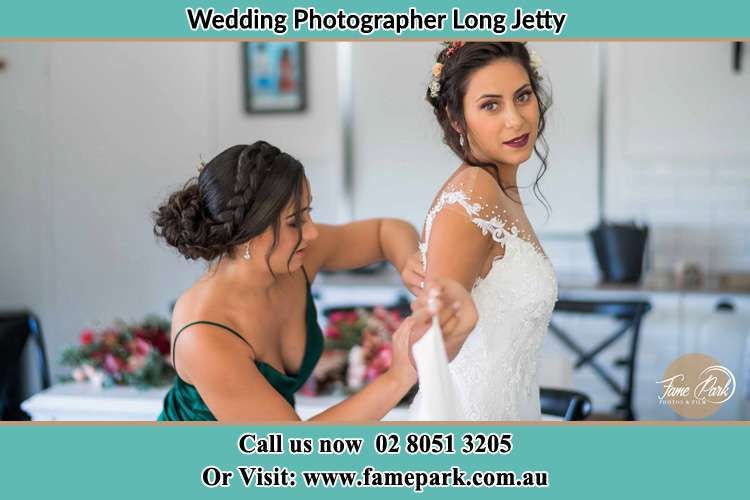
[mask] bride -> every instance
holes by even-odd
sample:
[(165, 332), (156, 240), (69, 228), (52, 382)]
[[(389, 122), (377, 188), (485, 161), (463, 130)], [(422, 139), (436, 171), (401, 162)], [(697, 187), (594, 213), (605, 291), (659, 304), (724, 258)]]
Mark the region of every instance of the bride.
[[(464, 416), (470, 420), (541, 420), (537, 368), (542, 343), (557, 296), (557, 284), (553, 268), (543, 251), (524, 211), (516, 180), (518, 168), (536, 151), (542, 165), (533, 187), (539, 198), (538, 182), (546, 169), (546, 157), (537, 150), (537, 140), (546, 146), (542, 136), (548, 104), (542, 89), (539, 61), (522, 42), (453, 42), (445, 46), (437, 58), (427, 96), (444, 136), (444, 141), (463, 162), (440, 189), (426, 217), (420, 249), (425, 279), (452, 278), (471, 292), (479, 317), (476, 327), (448, 367)], [(427, 300), (423, 293), (416, 303)], [(419, 405), (419, 393), (413, 406)]]

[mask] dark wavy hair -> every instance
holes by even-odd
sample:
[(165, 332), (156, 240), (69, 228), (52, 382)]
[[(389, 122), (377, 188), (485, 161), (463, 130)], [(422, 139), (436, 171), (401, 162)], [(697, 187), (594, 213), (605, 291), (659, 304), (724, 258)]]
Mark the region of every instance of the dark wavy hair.
[[(270, 271), (270, 255), (277, 245), (282, 211), (292, 200), (295, 208), (295, 223), (298, 228), (297, 250), (302, 238), (300, 210), (304, 191), (307, 182), (303, 166), (299, 161), (267, 142), (258, 141), (250, 145), (238, 145), (230, 147), (205, 164), (198, 176), (190, 179), (183, 188), (175, 192), (154, 212), (154, 234), (165, 241), (187, 259), (203, 259), (211, 262), (233, 254), (236, 247), (263, 233), (269, 227), (273, 228), (274, 238), (272, 246), (265, 258)], [(286, 264), (289, 265), (293, 256), (293, 251)]]
[[(443, 65), (438, 82), (440, 88), (436, 98), (432, 96), (429, 86), (426, 93), (426, 100), (432, 105), (435, 116), (443, 132), (443, 142), (464, 162), (470, 165), (491, 169), (504, 193), (509, 186), (504, 186), (494, 174), (497, 165), (491, 162), (483, 162), (477, 159), (472, 152), (468, 140), (461, 145), (459, 132), (454, 129), (452, 122), (457, 122), (461, 130), (467, 131), (463, 102), (470, 78), (478, 70), (499, 59), (510, 58), (518, 62), (527, 72), (532, 89), (536, 96), (539, 108), (538, 139), (534, 146), (534, 152), (541, 161), (541, 166), (537, 174), (533, 188), (535, 195), (549, 211), (549, 206), (539, 187), (539, 181), (547, 170), (549, 149), (543, 134), (546, 124), (546, 113), (551, 104), (551, 97), (541, 84), (541, 76), (536, 73), (531, 64), (529, 52), (523, 42), (467, 42), (460, 46), (446, 45), (437, 56), (437, 62)], [(539, 142), (543, 147), (542, 151), (538, 146)]]

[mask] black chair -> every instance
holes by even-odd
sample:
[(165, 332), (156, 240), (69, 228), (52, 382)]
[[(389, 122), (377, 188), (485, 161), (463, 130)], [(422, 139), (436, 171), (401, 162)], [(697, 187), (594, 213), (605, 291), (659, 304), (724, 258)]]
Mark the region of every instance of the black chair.
[[(636, 420), (636, 416), (632, 406), (637, 351), (641, 322), (644, 316), (651, 308), (651, 304), (646, 301), (599, 301), (577, 300), (559, 300), (555, 306), (555, 313), (564, 313), (590, 315), (602, 317), (610, 317), (620, 322), (618, 329), (606, 337), (592, 349), (586, 350), (574, 341), (572, 337), (555, 323), (553, 318), (549, 326), (550, 331), (578, 356), (573, 370), (577, 370), (587, 365), (591, 367), (600, 378), (618, 395), (619, 400), (614, 409), (626, 420)], [(624, 384), (618, 383), (614, 376), (594, 358), (629, 331), (631, 332), (627, 355), (615, 360), (614, 366), (625, 370)]]
[(42, 390), (47, 389), (50, 385), (50, 373), (39, 319), (32, 313), (27, 311), (13, 311), (11, 312), (0, 312), (0, 420), (27, 420), (31, 418), (19, 407), (23, 397), (21, 393), (22, 367), (22, 357), (28, 341), (32, 339), (36, 363)]
[(585, 420), (591, 413), (592, 407), (591, 402), (588, 396), (582, 393), (570, 390), (547, 388), (540, 388), (540, 396), (541, 414), (562, 417), (566, 421), (576, 421)]

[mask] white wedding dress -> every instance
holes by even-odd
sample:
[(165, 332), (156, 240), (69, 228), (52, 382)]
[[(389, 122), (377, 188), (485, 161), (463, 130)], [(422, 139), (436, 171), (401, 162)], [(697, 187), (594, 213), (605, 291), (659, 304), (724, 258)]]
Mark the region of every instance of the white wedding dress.
[[(414, 352), (420, 374), (420, 390), (410, 408), (413, 420), (451, 420), (445, 416), (460, 414), (464, 420), (479, 421), (541, 420), (537, 371), (541, 348), (557, 296), (557, 283), (553, 267), (539, 246), (529, 225), (527, 232), (519, 229), (517, 221), (509, 219), (514, 211), (507, 203), (508, 199), (501, 195), (482, 196), (476, 193), (488, 194), (487, 190), (475, 190), (471, 187), (479, 181), (476, 172), (463, 177), (465, 182), (449, 184), (442, 190), (426, 217), (423, 241), (420, 245), (424, 267), (428, 262), (429, 244), (433, 223), (440, 212), (448, 209), (459, 210), (465, 215), (466, 222), (502, 247), (504, 254), (494, 259), (486, 275), (477, 279), (471, 291), (478, 313), (478, 322), (453, 361), (448, 364), (446, 356), (433, 356), (428, 359), (415, 348)], [(443, 377), (442, 386), (437, 388), (436, 374), (448, 372), (453, 386), (446, 385)], [(461, 245), (457, 240), (455, 248), (456, 259), (460, 259)], [(432, 340), (442, 343), (438, 326)], [(457, 399), (460, 409), (451, 409)], [(426, 399), (422, 392), (430, 394)]]

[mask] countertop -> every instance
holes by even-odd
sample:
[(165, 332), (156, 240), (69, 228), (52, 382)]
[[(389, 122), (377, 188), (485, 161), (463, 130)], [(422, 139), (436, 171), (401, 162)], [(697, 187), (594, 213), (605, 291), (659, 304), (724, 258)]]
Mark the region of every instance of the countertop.
[[(558, 274), (558, 286), (561, 294), (586, 292), (621, 293), (627, 295), (650, 294), (656, 293), (675, 294), (741, 295), (750, 295), (750, 275), (741, 275), (720, 274), (704, 276), (699, 286), (692, 287), (678, 286), (675, 279), (668, 273), (654, 273), (649, 274), (638, 284), (611, 284), (598, 282), (590, 277)], [(377, 273), (360, 274), (351, 272), (325, 273), (320, 273), (315, 281), (314, 288), (337, 287), (403, 287), (399, 275), (392, 267), (388, 267)]]

